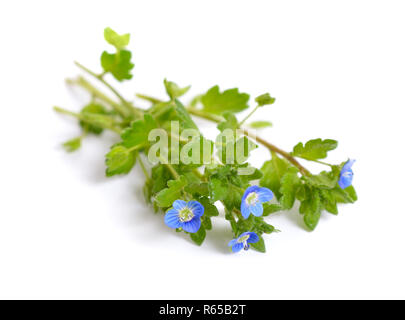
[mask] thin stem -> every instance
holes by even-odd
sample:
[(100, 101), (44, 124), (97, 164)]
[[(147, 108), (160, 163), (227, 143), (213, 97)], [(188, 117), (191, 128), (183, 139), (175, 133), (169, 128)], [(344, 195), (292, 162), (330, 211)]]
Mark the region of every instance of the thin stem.
[(160, 154), (159, 157), (158, 157), (162, 164), (169, 170), (174, 179), (178, 180), (180, 176), (174, 168), (170, 163), (166, 163), (166, 161)]
[[(312, 174), (304, 167), (292, 156), (287, 152), (277, 147), (264, 139), (257, 136), (248, 130), (243, 128), (240, 129), (246, 136), (250, 137), (267, 148), (269, 150), (279, 154), (299, 169), (302, 174), (308, 176)], [(187, 108), (188, 112), (196, 116), (204, 118), (211, 121), (220, 122), (224, 119), (221, 117), (211, 114), (206, 113), (200, 110), (193, 108)]]
[(54, 110), (59, 113), (67, 115), (72, 116), (80, 120), (89, 124), (104, 128), (115, 132), (119, 134), (121, 134), (121, 129), (117, 128), (118, 127), (111, 126), (104, 124), (99, 123), (95, 123), (84, 117), (79, 113), (77, 113), (55, 106), (54, 106)]
[(73, 62), (81, 69), (92, 76), (97, 79), (101, 82), (113, 92), (127, 109), (131, 113), (135, 115), (140, 118), (143, 117), (143, 113), (140, 109), (136, 108), (127, 101), (119, 92), (106, 81), (104, 80), (103, 76), (104, 74), (99, 75), (82, 65), (78, 62)]
[(258, 105), (239, 123), (239, 127), (241, 127), (246, 121), (247, 120), (255, 113), (260, 106)]
[(144, 100), (151, 102), (152, 104), (156, 104), (161, 102), (161, 100), (147, 95), (141, 94), (137, 93), (139, 94), (136, 94), (137, 97)]
[(142, 159), (142, 157), (140, 153), (138, 159), (138, 160), (141, 168), (147, 180), (150, 180), (151, 178)]
[(331, 167), (333, 167), (333, 165), (322, 161), (316, 160), (309, 160), (323, 165), (325, 165)]
[(66, 83), (70, 85), (77, 85), (83, 88), (89, 92), (92, 96), (97, 98), (107, 103), (108, 104), (123, 117), (125, 118), (127, 114), (127, 112), (125, 108), (120, 104), (116, 102), (95, 87), (83, 77), (80, 76), (76, 79), (66, 79)]

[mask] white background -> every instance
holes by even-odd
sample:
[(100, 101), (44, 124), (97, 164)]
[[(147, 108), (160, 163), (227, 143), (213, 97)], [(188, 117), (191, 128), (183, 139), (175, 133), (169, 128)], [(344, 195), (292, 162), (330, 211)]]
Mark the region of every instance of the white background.
[[(400, 1), (88, 1), (7, 1), (0, 4), (1, 49), (0, 54), (1, 147), (0, 210), (0, 298), (202, 298), (274, 299), (289, 298), (405, 298), (404, 213), (404, 168), (405, 46), (405, 3)], [(229, 226), (217, 218), (204, 244), (200, 248), (164, 225), (162, 215), (155, 215), (144, 202), (142, 194), (143, 176), (138, 166), (127, 176), (109, 179), (104, 177), (104, 155), (117, 137), (107, 133), (100, 139), (91, 137), (85, 140), (80, 151), (68, 155), (59, 144), (80, 133), (74, 120), (52, 113), (53, 105), (77, 110), (89, 100), (85, 93), (65, 87), (64, 79), (80, 73), (71, 61), (78, 60), (98, 72), (100, 51), (110, 48), (104, 43), (103, 30), (107, 25), (121, 33), (130, 32), (135, 65), (133, 81), (117, 85), (129, 100), (137, 91), (164, 98), (163, 77), (193, 87), (186, 99), (216, 84), (224, 88), (238, 87), (253, 97), (267, 91), (277, 98), (276, 104), (257, 113), (254, 118), (271, 120), (275, 125), (261, 134), (288, 151), (298, 142), (317, 137), (339, 139), (339, 148), (331, 153), (330, 161), (337, 163), (350, 157), (356, 159), (354, 183), (360, 199), (355, 205), (342, 206), (338, 217), (325, 213), (314, 233), (305, 232), (297, 210), (269, 217), (268, 221), (283, 232), (266, 236), (267, 254), (252, 251), (230, 254), (226, 245), (232, 236)], [(255, 152), (254, 164), (259, 165), (268, 157), (266, 150)], [(212, 135), (215, 131), (208, 122), (199, 122)]]

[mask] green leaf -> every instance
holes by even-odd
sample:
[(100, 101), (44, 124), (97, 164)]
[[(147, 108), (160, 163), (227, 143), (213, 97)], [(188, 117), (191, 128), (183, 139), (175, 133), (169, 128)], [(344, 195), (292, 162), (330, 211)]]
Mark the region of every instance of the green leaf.
[(128, 45), (130, 40), (130, 35), (129, 33), (121, 35), (120, 35), (110, 28), (108, 27), (104, 29), (104, 37), (107, 42), (115, 47), (116, 47), (117, 51), (122, 49)]
[(248, 124), (248, 127), (255, 129), (260, 129), (268, 127), (272, 127), (272, 123), (268, 121), (255, 121)]
[[(82, 114), (89, 114), (87, 113), (93, 114), (106, 115), (107, 113), (106, 109), (102, 105), (94, 103), (91, 103), (82, 108), (81, 113)], [(95, 126), (90, 124), (83, 121), (80, 121), (80, 125), (85, 131), (93, 133), (98, 135), (102, 133), (103, 129), (102, 127)]]
[(305, 177), (309, 184), (314, 186), (318, 188), (326, 189), (330, 189), (334, 188), (337, 184), (339, 176), (336, 172), (330, 171), (331, 172), (323, 171), (317, 175), (312, 175), (309, 177)]
[(64, 143), (63, 142), (63, 146), (67, 152), (73, 152), (77, 150), (81, 147), (81, 142), (82, 138), (81, 136), (69, 140)]
[(166, 188), (167, 186), (168, 181), (172, 179), (172, 177), (170, 172), (165, 166), (161, 164), (158, 164), (152, 168), (151, 173), (152, 178), (151, 181), (153, 185), (152, 186), (152, 193), (155, 194), (162, 190)]
[(290, 167), (281, 179), (280, 181), (281, 183), (280, 192), (282, 195), (280, 199), (280, 203), (284, 208), (289, 209), (293, 207), (295, 200), (295, 195), (299, 186), (300, 186), (301, 182), (300, 178), (298, 176), (298, 169), (294, 167)]
[(109, 153), (107, 153), (105, 162), (107, 167), (106, 172), (106, 176), (109, 177), (119, 174), (127, 174), (131, 170), (135, 163), (136, 158), (134, 152), (130, 152), (125, 146), (119, 145), (115, 145), (117, 146), (113, 146)]
[(223, 115), (225, 121), (220, 122), (217, 127), (221, 132), (222, 132), (227, 129), (235, 130), (238, 128), (239, 124), (237, 119), (235, 115), (231, 112), (225, 112)]
[(131, 70), (133, 69), (134, 65), (130, 60), (132, 55), (130, 51), (125, 50), (121, 50), (116, 53), (112, 54), (104, 51), (101, 56), (101, 64), (105, 72), (109, 72), (119, 81), (128, 80), (132, 78)]
[(310, 230), (314, 230), (316, 227), (319, 221), (321, 214), (321, 201), (319, 192), (317, 189), (313, 189), (311, 193), (310, 197), (305, 200), (301, 202), (300, 211), (304, 216), (304, 221), (306, 225)]
[(335, 188), (331, 191), (335, 197), (337, 202), (340, 203), (353, 203), (358, 200), (356, 192), (353, 186), (350, 186), (344, 189), (341, 189), (340, 186), (336, 186), (336, 188)]
[(223, 200), (226, 198), (228, 191), (228, 184), (223, 181), (217, 178), (211, 178), (209, 182), (209, 186), (210, 198), (212, 203)]
[(201, 245), (203, 242), (206, 236), (206, 232), (203, 226), (201, 226), (199, 230), (195, 233), (190, 233), (190, 237), (197, 245)]
[(217, 114), (221, 114), (227, 111), (236, 113), (244, 110), (248, 108), (249, 95), (245, 93), (240, 93), (237, 88), (225, 90), (225, 91), (221, 93), (218, 86), (214, 86), (207, 91), (201, 98), (201, 101), (203, 105), (203, 110), (210, 113)]
[(182, 190), (187, 184), (187, 179), (183, 176), (180, 177), (180, 178), (176, 180), (172, 180), (168, 181), (168, 188), (166, 188), (162, 190), (156, 195), (155, 199), (158, 206), (164, 208), (172, 206), (173, 202), (181, 198)]
[(260, 107), (264, 106), (265, 105), (270, 105), (274, 103), (275, 102), (275, 98), (271, 97), (269, 93), (265, 93), (255, 98), (255, 100)]
[(266, 252), (265, 244), (263, 239), (262, 236), (259, 235), (259, 241), (255, 243), (252, 243), (250, 244), (252, 248), (259, 252), (264, 253)]
[(169, 96), (171, 100), (173, 100), (180, 97), (186, 93), (190, 88), (192, 86), (186, 86), (188, 87), (181, 88), (175, 83), (164, 79), (164, 83), (166, 91)]
[(337, 215), (338, 213), (337, 203), (336, 198), (334, 194), (331, 190), (326, 190), (322, 189), (320, 190), (321, 202), (325, 210), (333, 214)]
[(263, 206), (263, 216), (267, 216), (273, 213), (278, 212), (284, 209), (282, 205), (278, 204), (274, 204), (264, 203)]
[(122, 140), (122, 145), (128, 148), (131, 148), (137, 146), (145, 146), (149, 144), (148, 136), (151, 130), (157, 128), (157, 124), (153, 117), (149, 114), (145, 114), (143, 120), (137, 120), (132, 123), (132, 125), (124, 130), (121, 135)]
[(198, 127), (192, 119), (190, 115), (180, 101), (176, 99), (175, 101), (174, 110), (176, 114), (176, 118), (180, 121), (181, 128), (184, 129), (194, 129), (198, 131), (199, 131)]
[(281, 196), (280, 190), (282, 177), (283, 177), (290, 165), (287, 160), (280, 158), (274, 153), (272, 153), (272, 159), (264, 163), (261, 169), (263, 176), (260, 181), (260, 185), (264, 187), (269, 188), (276, 196), (279, 200)]
[(314, 160), (323, 159), (327, 157), (327, 152), (333, 150), (337, 148), (338, 142), (334, 140), (328, 139), (324, 140), (320, 139), (314, 139), (307, 142), (304, 146), (301, 142), (296, 145), (293, 150), (292, 155), (298, 157), (308, 160)]
[(204, 216), (207, 217), (211, 217), (218, 216), (219, 214), (219, 212), (216, 206), (211, 203), (208, 197), (203, 197), (198, 200), (204, 207)]

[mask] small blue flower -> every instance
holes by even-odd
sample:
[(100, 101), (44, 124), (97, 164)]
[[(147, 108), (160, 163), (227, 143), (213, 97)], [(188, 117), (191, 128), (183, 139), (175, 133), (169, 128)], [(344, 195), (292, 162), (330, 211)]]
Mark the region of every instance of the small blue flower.
[(202, 204), (197, 201), (192, 201), (186, 202), (182, 200), (176, 200), (173, 204), (173, 208), (166, 213), (165, 218), (165, 223), (168, 227), (173, 228), (181, 228), (185, 231), (191, 233), (195, 233), (200, 229), (201, 223), (200, 219), (204, 212), (204, 208)]
[(271, 190), (257, 186), (252, 186), (247, 188), (242, 198), (241, 207), (241, 211), (243, 218), (247, 219), (251, 212), (255, 216), (261, 216), (263, 213), (263, 207), (262, 203), (270, 201), (274, 196)]
[(256, 233), (252, 232), (244, 232), (236, 239), (231, 240), (228, 244), (228, 246), (232, 247), (232, 251), (234, 252), (238, 252), (242, 250), (242, 248), (247, 251), (250, 247), (251, 246), (247, 243), (255, 243), (259, 241), (259, 237)]
[(348, 160), (343, 167), (340, 173), (340, 175), (338, 183), (341, 188), (344, 189), (348, 187), (352, 184), (353, 176), (353, 172), (351, 168), (353, 165), (355, 161), (356, 160)]

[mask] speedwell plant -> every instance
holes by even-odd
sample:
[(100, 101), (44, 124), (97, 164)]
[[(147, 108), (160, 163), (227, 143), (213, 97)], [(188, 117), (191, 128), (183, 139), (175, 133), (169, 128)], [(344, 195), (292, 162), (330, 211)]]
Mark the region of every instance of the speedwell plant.
[[(132, 79), (132, 52), (126, 49), (130, 39), (130, 34), (119, 35), (110, 28), (105, 28), (103, 37), (113, 47), (113, 51), (104, 51), (101, 55), (101, 72), (94, 72), (76, 61), (75, 63), (86, 75), (102, 84), (109, 92), (102, 92), (83, 76), (66, 80), (69, 85), (82, 87), (91, 95), (88, 102), (78, 113), (55, 106), (55, 111), (75, 117), (81, 129), (80, 135), (62, 144), (69, 153), (80, 148), (84, 138), (89, 135), (100, 135), (105, 129), (117, 133), (117, 141), (105, 155), (106, 177), (128, 174), (135, 165), (139, 164), (145, 176), (144, 195), (155, 211), (163, 213), (161, 220), (170, 228), (189, 235), (196, 244), (201, 245), (206, 237), (207, 232), (213, 228), (212, 217), (223, 217), (228, 221), (233, 234), (228, 244), (231, 251), (237, 252), (251, 248), (265, 253), (264, 235), (278, 231), (263, 218), (275, 213), (290, 210), (296, 202), (308, 230), (315, 230), (323, 211), (338, 215), (338, 203), (354, 203), (358, 199), (352, 185), (354, 160), (349, 159), (337, 164), (325, 163), (329, 151), (336, 149), (338, 144), (336, 140), (316, 138), (305, 143), (300, 142), (289, 152), (283, 150), (255, 134), (254, 130), (271, 126), (269, 121), (247, 122), (253, 113), (276, 102), (267, 92), (255, 98), (255, 106), (245, 119), (238, 120), (237, 114), (249, 108), (249, 95), (235, 88), (221, 91), (217, 84), (185, 105), (179, 100), (191, 87), (181, 87), (172, 81), (164, 80), (164, 85), (168, 98), (163, 100), (137, 93), (138, 98), (148, 101), (151, 107), (142, 110), (133, 102), (123, 97), (106, 79), (107, 74), (120, 82)], [(205, 138), (192, 117), (200, 117), (216, 123), (219, 133), (215, 142)], [(268, 148), (270, 157), (259, 170), (248, 163), (250, 152), (259, 145)], [(300, 163), (301, 158), (325, 166), (327, 170), (314, 175)], [(220, 215), (218, 207), (222, 203), (225, 215)]]

